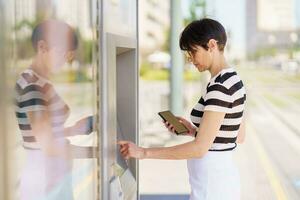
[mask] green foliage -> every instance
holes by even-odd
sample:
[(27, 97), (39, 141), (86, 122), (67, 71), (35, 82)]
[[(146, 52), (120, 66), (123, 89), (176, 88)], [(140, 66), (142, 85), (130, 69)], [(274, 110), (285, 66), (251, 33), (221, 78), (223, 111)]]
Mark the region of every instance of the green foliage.
[[(169, 79), (169, 70), (167, 69), (154, 69), (151, 65), (150, 63), (145, 62), (141, 64), (140, 71), (140, 75), (141, 79), (146, 80), (152, 80), (163, 81), (161, 80), (168, 81)], [(183, 76), (185, 81), (197, 81), (201, 79), (201, 74), (196, 72), (197, 71), (185, 70)]]
[(171, 36), (170, 29), (169, 27), (166, 31), (165, 29), (164, 35), (165, 33), (165, 37), (163, 38), (166, 38), (162, 46), (162, 51), (169, 52), (170, 50)]
[(169, 80), (169, 70), (165, 69), (153, 69), (149, 63), (144, 63), (141, 65), (140, 72), (140, 77), (145, 80)]
[(31, 58), (34, 54), (34, 50), (31, 43), (31, 39), (28, 37), (20, 39), (16, 39), (16, 54), (18, 59), (26, 59)]
[(186, 70), (184, 73), (184, 80), (187, 81), (197, 81), (201, 80), (201, 74), (199, 72), (190, 70)]
[(27, 27), (28, 29), (33, 30), (34, 28), (37, 24), (38, 23), (37, 20), (31, 21), (30, 21), (26, 19), (24, 20), (23, 20), (19, 22), (18, 21), (14, 27), (14, 30), (17, 31), (23, 30), (22, 29)]
[(92, 81), (88, 76), (86, 70), (82, 69), (78, 70), (73, 70), (69, 69), (71, 70), (61, 72), (55, 75), (55, 77), (53, 79), (54, 82), (67, 83), (72, 83), (76, 82), (79, 83), (84, 82), (88, 82)]
[(151, 69), (151, 67), (150, 63), (146, 62), (143, 62), (140, 67), (139, 73), (141, 77), (145, 76)]
[(96, 41), (90, 40), (86, 40), (79, 38), (80, 43), (77, 52), (77, 59), (82, 63), (88, 64), (92, 63), (93, 53), (93, 46)]
[(206, 16), (206, 0), (190, 0), (189, 12), (190, 16), (186, 17), (184, 20), (184, 24), (185, 26), (189, 24), (191, 22), (195, 20), (200, 20), (198, 19), (202, 18)]
[(269, 93), (267, 93), (263, 95), (268, 99), (266, 100), (268, 100), (273, 104), (278, 107), (286, 107), (287, 105), (287, 103), (281, 99), (276, 96), (273, 95)]
[(261, 58), (259, 57), (271, 56), (275, 56), (277, 53), (277, 48), (273, 47), (269, 47), (265, 48), (261, 48), (257, 50), (254, 54), (250, 55), (250, 59), (255, 60)]
[(300, 101), (300, 93), (298, 92), (293, 92), (295, 93), (290, 93), (287, 95), (298, 101), (299, 103)]

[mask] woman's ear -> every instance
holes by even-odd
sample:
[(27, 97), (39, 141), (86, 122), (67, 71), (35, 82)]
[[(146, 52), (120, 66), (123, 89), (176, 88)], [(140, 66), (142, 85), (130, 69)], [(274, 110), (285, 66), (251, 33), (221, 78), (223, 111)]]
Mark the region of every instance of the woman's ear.
[(44, 53), (48, 51), (48, 46), (44, 40), (40, 40), (39, 42), (38, 40), (37, 47), (37, 51), (41, 53)]
[(217, 41), (214, 39), (210, 39), (207, 44), (208, 48), (209, 52), (210, 51), (214, 50), (218, 48)]

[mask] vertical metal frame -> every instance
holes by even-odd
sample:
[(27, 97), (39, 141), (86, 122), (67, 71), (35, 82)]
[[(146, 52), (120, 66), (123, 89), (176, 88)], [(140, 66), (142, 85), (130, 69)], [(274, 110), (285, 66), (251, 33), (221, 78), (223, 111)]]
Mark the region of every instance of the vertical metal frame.
[(98, 0), (99, 9), (98, 10), (98, 17), (99, 25), (97, 29), (98, 29), (98, 37), (99, 39), (98, 44), (99, 52), (98, 57), (99, 55), (98, 75), (99, 79), (98, 80), (98, 86), (99, 84), (98, 91), (99, 96), (98, 109), (99, 107), (98, 118), (99, 118), (98, 127), (99, 134), (98, 135), (98, 154), (99, 158), (98, 160), (99, 174), (98, 178), (99, 178), (98, 182), (99, 182), (98, 190), (99, 190), (98, 198), (99, 200), (103, 199), (105, 189), (107, 189), (103, 186), (104, 182), (104, 176), (103, 171), (104, 173), (103, 164), (103, 158), (102, 154), (103, 144), (102, 145), (103, 137), (103, 107), (103, 86), (103, 71), (104, 73), (103, 64), (103, 45), (104, 47), (103, 41), (104, 37), (103, 36), (103, 26), (104, 28), (103, 21), (103, 0)]
[[(102, 52), (102, 60), (101, 81), (102, 85), (101, 120), (101, 130), (100, 134), (102, 134), (101, 149), (101, 153), (102, 161), (101, 165), (102, 183), (102, 199), (109, 199), (109, 184), (110, 180), (114, 175), (112, 164), (116, 162), (117, 132), (117, 62), (117, 55), (132, 50), (135, 52), (134, 57), (134, 74), (131, 75), (136, 78), (132, 82), (132, 86), (135, 91), (134, 96), (135, 101), (133, 103), (136, 108), (133, 115), (135, 123), (134, 127), (135, 131), (134, 135), (135, 141), (133, 142), (138, 142), (138, 78), (137, 55), (137, 43), (136, 39), (126, 37), (109, 33), (106, 33), (103, 41), (105, 41), (105, 51)], [(135, 177), (137, 177), (137, 161), (132, 160), (129, 165)]]
[(5, 33), (6, 28), (5, 15), (4, 9), (5, 9), (4, 1), (0, 0), (0, 22), (2, 26), (0, 33), (0, 45), (1, 43), (0, 52), (1, 67), (0, 70), (1, 70), (0, 77), (0, 93), (1, 97), (0, 102), (0, 109), (2, 113), (0, 116), (0, 199), (6, 199), (10, 198), (7, 195), (8, 187), (7, 189), (8, 183), (8, 175), (7, 150), (6, 143), (7, 145), (6, 130), (6, 124), (7, 122), (5, 116), (7, 111), (6, 110), (7, 97), (6, 93), (7, 89), (6, 80), (6, 68), (5, 51), (4, 53), (5, 45), (5, 37), (6, 31)]
[(97, 47), (97, 53), (98, 58), (96, 58), (97, 66), (96, 72), (97, 90), (97, 121), (98, 140), (97, 145), (98, 145), (98, 149), (97, 156), (98, 154), (97, 164), (98, 169), (97, 176), (98, 174), (97, 181), (98, 184), (97, 189), (97, 200), (103, 199), (102, 198), (102, 181), (103, 177), (102, 168), (102, 163), (103, 163), (101, 154), (102, 150), (102, 139), (103, 141), (102, 134), (102, 111), (101, 113), (102, 105), (102, 76), (101, 78), (102, 70), (102, 49), (103, 21), (103, 0), (96, 0), (97, 10), (97, 15), (96, 32), (97, 44), (96, 49)]
[[(136, 139), (137, 145), (140, 145), (140, 125), (139, 127), (140, 123), (139, 110), (140, 112), (139, 105), (139, 79), (140, 75), (139, 68), (140, 70), (139, 59), (139, 1), (137, 0), (136, 3), (136, 50), (137, 54), (136, 59), (136, 67), (137, 85), (137, 121), (138, 119), (137, 128), (137, 134)], [(140, 199), (139, 192), (139, 162), (136, 163), (137, 171), (136, 169), (137, 191), (137, 196), (138, 200)]]

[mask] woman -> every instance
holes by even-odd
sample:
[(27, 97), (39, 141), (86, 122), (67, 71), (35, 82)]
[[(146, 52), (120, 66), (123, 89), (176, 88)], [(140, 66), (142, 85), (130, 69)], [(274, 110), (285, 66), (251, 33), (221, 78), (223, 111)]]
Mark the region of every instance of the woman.
[(68, 62), (72, 61), (76, 49), (78, 45), (78, 39), (73, 29), (65, 23), (57, 20), (46, 20), (35, 27), (32, 34), (32, 45), (36, 52), (31, 65), (24, 71), (20, 75), (16, 84), (16, 115), (23, 139), (23, 146), (26, 151), (27, 156), (21, 177), (20, 184), (20, 199), (24, 200), (47, 199), (56, 200), (60, 199), (69, 200), (73, 199), (71, 172), (73, 158), (92, 157), (93, 147), (82, 147), (71, 145), (65, 137), (72, 136), (79, 134), (88, 134), (92, 132), (92, 116), (79, 120), (74, 126), (68, 127), (63, 127), (70, 113), (69, 107), (58, 94), (50, 80), (51, 76), (58, 72), (62, 65)]
[[(243, 114), (246, 97), (244, 86), (234, 68), (228, 65), (224, 56), (224, 50), (227, 38), (225, 30), (220, 23), (211, 19), (205, 18), (191, 23), (183, 30), (180, 40), (180, 48), (185, 51), (197, 69), (201, 72), (208, 70), (211, 74), (211, 78), (205, 90), (204, 94), (200, 99), (191, 112), (191, 119), (192, 123), (181, 117), (177, 117), (190, 131), (186, 134), (196, 137), (193, 141), (171, 147), (157, 148), (145, 148), (139, 147), (128, 141), (120, 141), (120, 152), (125, 159), (133, 158), (142, 159), (187, 159), (187, 164), (191, 189), (190, 200), (236, 200), (240, 199), (240, 187), (238, 171), (232, 160), (232, 150), (236, 148), (236, 143), (241, 143), (245, 138)], [(165, 125), (170, 131), (174, 133), (174, 127), (166, 121)]]

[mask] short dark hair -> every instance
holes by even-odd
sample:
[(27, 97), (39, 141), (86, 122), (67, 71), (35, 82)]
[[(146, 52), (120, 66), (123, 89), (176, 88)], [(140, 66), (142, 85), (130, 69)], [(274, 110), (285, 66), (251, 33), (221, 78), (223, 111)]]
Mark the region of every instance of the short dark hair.
[[(31, 39), (32, 45), (35, 50), (37, 50), (37, 45), (40, 40), (43, 40), (47, 42), (51, 46), (56, 46), (67, 45), (67, 49), (69, 50), (73, 50), (77, 49), (78, 45), (78, 38), (73, 28), (66, 23), (62, 21), (53, 19), (49, 19), (51, 20), (46, 20), (40, 23), (34, 28)], [(52, 38), (51, 41), (50, 40), (49, 42), (50, 38)]]
[(218, 21), (211, 19), (207, 18), (203, 18), (203, 19), (193, 21), (185, 27), (186, 28), (182, 31), (179, 44), (181, 49), (182, 50), (191, 52), (195, 50), (195, 45), (201, 46), (205, 49), (208, 50), (208, 48), (207, 43), (208, 43), (210, 39), (214, 39), (217, 41), (218, 47), (220, 51), (223, 51), (225, 47), (227, 39), (226, 32), (224, 28)]

